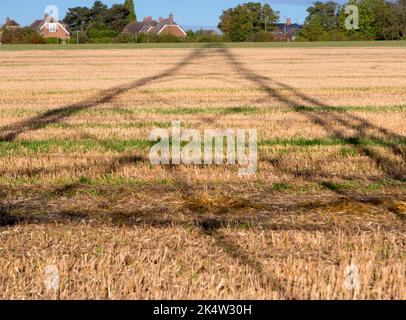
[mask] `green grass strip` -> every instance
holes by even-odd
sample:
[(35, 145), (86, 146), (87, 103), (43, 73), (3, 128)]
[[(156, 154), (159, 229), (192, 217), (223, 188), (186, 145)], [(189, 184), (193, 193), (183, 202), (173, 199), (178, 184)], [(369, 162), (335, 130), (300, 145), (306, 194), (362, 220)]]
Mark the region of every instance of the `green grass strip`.
[(385, 146), (389, 144), (406, 145), (406, 137), (400, 139), (396, 139), (385, 140), (368, 138), (348, 137), (350, 138), (342, 139), (335, 138), (317, 139), (296, 138), (290, 139), (277, 139), (267, 140), (260, 142), (260, 146), (299, 146), (303, 147), (324, 146), (346, 145), (373, 146)]
[[(9, 156), (18, 154), (33, 153), (69, 152), (80, 151), (90, 151), (94, 150), (102, 152), (110, 151), (119, 153), (129, 151), (136, 149), (140, 150), (144, 150), (148, 149), (156, 143), (154, 142), (139, 139), (129, 140), (107, 139), (103, 140), (89, 139), (51, 139), (38, 141), (30, 140), (25, 140), (9, 142), (0, 142), (0, 156)], [(287, 146), (310, 147), (323, 146), (350, 145), (355, 146), (386, 146), (390, 144), (406, 145), (406, 138), (386, 140), (351, 137), (343, 140), (337, 138), (315, 139), (298, 138), (288, 139), (271, 139), (258, 142), (260, 147)]]
[(0, 51), (38, 50), (94, 50), (117, 49), (154, 49), (171, 48), (175, 49), (190, 48), (309, 48), (332, 47), (336, 48), (357, 47), (406, 47), (406, 41), (329, 41), (323, 42), (294, 42), (290, 43), (282, 42), (258, 42), (254, 43), (250, 42), (232, 43), (152, 43), (130, 44), (65, 44), (26, 45), (1, 45)]

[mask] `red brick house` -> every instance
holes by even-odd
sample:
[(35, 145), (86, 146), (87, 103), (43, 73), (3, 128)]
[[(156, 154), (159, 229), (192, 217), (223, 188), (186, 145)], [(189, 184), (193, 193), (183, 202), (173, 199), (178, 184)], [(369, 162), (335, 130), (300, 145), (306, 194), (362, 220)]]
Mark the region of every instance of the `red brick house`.
[(7, 29), (10, 30), (14, 30), (20, 28), (20, 26), (16, 21), (11, 19), (8, 17), (6, 18), (6, 22), (0, 29), (1, 30)]
[(297, 23), (293, 24), (290, 18), (287, 18), (286, 22), (284, 23), (277, 23), (276, 26), (275, 30), (272, 31), (273, 37), (274, 35), (275, 40), (280, 41), (287, 41), (292, 42), (296, 40), (296, 37), (302, 26)]
[(70, 34), (68, 30), (67, 26), (52, 17), (45, 15), (44, 19), (37, 20), (32, 23), (30, 27), (38, 32), (45, 38), (55, 38), (60, 39), (64, 41), (70, 38)]
[(133, 34), (133, 35), (145, 33), (149, 32), (150, 30), (158, 25), (158, 22), (152, 19), (152, 17), (148, 16), (147, 18), (146, 16), (142, 22), (132, 22), (125, 26), (123, 31), (127, 33)]
[(2, 27), (1, 25), (0, 32), (0, 45), (1, 43), (1, 37), (4, 29), (5, 31), (6, 29), (12, 31), (20, 28), (20, 26), (16, 21), (11, 19), (8, 17), (6, 18), (6, 22)]
[(167, 20), (160, 17), (158, 21), (153, 20), (152, 17), (147, 17), (141, 22), (133, 22), (124, 27), (124, 32), (126, 32), (135, 35), (145, 33), (143, 34), (160, 35), (170, 35), (178, 37), (184, 37), (187, 35), (180, 25), (175, 22), (173, 14), (170, 14)]

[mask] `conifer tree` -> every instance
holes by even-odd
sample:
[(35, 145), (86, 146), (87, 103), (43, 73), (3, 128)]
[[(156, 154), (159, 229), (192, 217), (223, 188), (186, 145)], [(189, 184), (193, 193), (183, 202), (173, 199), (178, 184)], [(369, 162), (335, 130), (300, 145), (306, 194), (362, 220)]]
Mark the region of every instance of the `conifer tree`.
[(130, 13), (128, 18), (129, 22), (135, 22), (137, 21), (137, 17), (136, 17), (134, 1), (132, 0), (126, 0), (124, 4), (125, 8), (129, 10)]

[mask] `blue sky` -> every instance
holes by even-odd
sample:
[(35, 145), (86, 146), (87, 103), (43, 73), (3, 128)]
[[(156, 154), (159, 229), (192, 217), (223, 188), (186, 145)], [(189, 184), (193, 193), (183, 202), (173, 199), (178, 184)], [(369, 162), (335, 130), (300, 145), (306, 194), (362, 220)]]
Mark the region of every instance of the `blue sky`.
[[(194, 26), (216, 26), (223, 10), (234, 6), (239, 3), (249, 2), (249, 0), (242, 1), (230, 0), (205, 0), (201, 1), (191, 0), (135, 0), (137, 14), (139, 18), (150, 15), (156, 18), (160, 16), (167, 16), (170, 12), (174, 13), (176, 21), (181, 25)], [(42, 17), (45, 7), (52, 4), (58, 6), (60, 13), (60, 17), (64, 17), (67, 8), (78, 6), (91, 6), (94, 0), (0, 0), (0, 24), (2, 24), (8, 16), (14, 19), (19, 23), (23, 25), (31, 24), (31, 22)], [(270, 0), (260, 2), (268, 3), (275, 9), (279, 11), (282, 19), (285, 16), (291, 17), (293, 21), (302, 22), (306, 16), (306, 8), (313, 3), (313, 0)], [(121, 3), (125, 0), (101, 0), (109, 6), (115, 3)]]

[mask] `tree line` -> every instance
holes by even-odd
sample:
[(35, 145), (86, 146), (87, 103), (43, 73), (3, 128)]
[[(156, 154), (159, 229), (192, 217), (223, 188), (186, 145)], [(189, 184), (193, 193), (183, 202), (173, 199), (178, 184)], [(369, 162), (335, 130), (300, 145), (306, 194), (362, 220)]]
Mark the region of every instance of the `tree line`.
[[(317, 41), (340, 40), (397, 40), (406, 39), (406, 0), (386, 1), (388, 0), (350, 0), (347, 4), (340, 5), (332, 1), (325, 3), (318, 1), (312, 6), (307, 9), (308, 15), (299, 34), (299, 40)], [(358, 9), (359, 20), (358, 23), (358, 29), (347, 29), (345, 26), (345, 21), (349, 15), (344, 11), (347, 5), (356, 5)]]
[[(297, 41), (326, 41), (349, 40), (395, 40), (406, 39), (406, 0), (349, 0), (347, 4), (341, 5), (333, 1), (324, 2), (318, 1), (307, 9), (308, 14), (303, 25), (297, 35)], [(276, 22), (280, 19), (279, 12), (274, 11), (268, 4), (262, 5), (261, 3), (249, 2), (224, 11), (220, 19), (219, 28), (223, 33), (225, 41), (270, 41), (277, 32)], [(345, 9), (349, 5), (357, 5), (359, 17), (358, 29), (347, 29), (344, 24), (348, 16)]]
[[(223, 11), (218, 26), (222, 33), (221, 35), (212, 34), (201, 31), (187, 31), (187, 37), (181, 39), (173, 36), (158, 36), (140, 35), (136, 37), (122, 32), (127, 23), (138, 21), (133, 0), (127, 0), (122, 4), (115, 4), (109, 7), (100, 1), (96, 0), (91, 7), (80, 7), (69, 8), (63, 21), (69, 28), (72, 38), (82, 43), (137, 42), (208, 42), (231, 41), (235, 42), (250, 41), (276, 41), (285, 40), (279, 36), (286, 30), (281, 30), (277, 23), (280, 19), (280, 14), (268, 4), (262, 4), (258, 2), (248, 2)], [(406, 0), (348, 0), (347, 4), (341, 5), (333, 1), (323, 2), (317, 1), (306, 10), (308, 14), (303, 25), (296, 33), (296, 41), (329, 41), (352, 40), (397, 40), (406, 39)], [(1, 38), (2, 43), (45, 43), (44, 39), (28, 27), (16, 30), (3, 30)], [(356, 5), (359, 13), (358, 29), (346, 29), (345, 24), (348, 14), (345, 9), (347, 5)]]
[(98, 0), (96, 0), (91, 8), (85, 7), (79, 7), (69, 8), (67, 13), (63, 21), (66, 24), (73, 35), (79, 36), (81, 43), (88, 42), (110, 42), (115, 38), (119, 36), (124, 28), (128, 23), (137, 21), (133, 0), (127, 0), (122, 4), (115, 4), (109, 7)]
[[(86, 7), (79, 7), (69, 8), (65, 17), (62, 22), (67, 25), (73, 39), (77, 39), (82, 43), (92, 42), (94, 43), (103, 42), (107, 43), (112, 42), (121, 35), (123, 29), (127, 24), (136, 20), (136, 14), (133, 0), (127, 0), (122, 4), (115, 4), (109, 7), (98, 0), (96, 0), (90, 8)], [(14, 29), (6, 29), (1, 30), (1, 43), (15, 44), (28, 43), (37, 44), (55, 42), (56, 39), (45, 39), (35, 30), (28, 27)]]

